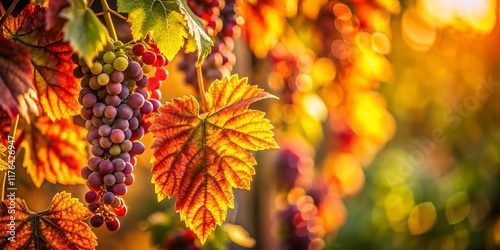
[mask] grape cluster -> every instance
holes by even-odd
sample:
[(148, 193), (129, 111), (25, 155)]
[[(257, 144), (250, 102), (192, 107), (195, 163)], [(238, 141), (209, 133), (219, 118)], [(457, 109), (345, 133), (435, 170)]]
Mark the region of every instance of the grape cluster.
[[(73, 70), (73, 75), (77, 78), (81, 78), (81, 89), (78, 101), (82, 105), (81, 116), (85, 121), (85, 126), (88, 131), (86, 138), (88, 143), (92, 145), (91, 152), (93, 156), (88, 161), (88, 165), (82, 169), (81, 174), (90, 190), (85, 195), (85, 200), (89, 203), (88, 209), (95, 214), (90, 220), (90, 224), (95, 227), (100, 227), (105, 223), (108, 230), (115, 231), (119, 229), (120, 223), (117, 217), (124, 216), (127, 212), (127, 207), (121, 197), (127, 193), (127, 187), (134, 183), (135, 178), (133, 172), (137, 159), (135, 155), (142, 154), (145, 150), (144, 144), (139, 141), (151, 125), (144, 119), (160, 107), (160, 96), (158, 87), (147, 88), (153, 81), (146, 75), (154, 70), (156, 64), (160, 68), (166, 64), (166, 59), (161, 55), (147, 51), (144, 45), (140, 44), (144, 48), (139, 54), (134, 44), (132, 51), (120, 41), (110, 41), (102, 52), (94, 59), (92, 67), (88, 67), (75, 53), (72, 58), (74, 63), (79, 65)], [(156, 72), (162, 80), (167, 78), (157, 68)]]
[[(193, 0), (189, 0), (188, 4), (195, 14), (196, 14), (206, 21), (205, 29), (209, 35), (214, 38), (214, 45), (211, 52), (207, 57), (202, 66), (204, 81), (209, 83), (216, 79), (229, 76), (236, 61), (233, 51), (234, 47), (234, 39), (239, 37), (241, 33), (241, 28), (237, 20), (242, 20), (242, 16), (238, 16), (238, 9), (236, 0), (226, 0), (225, 2), (216, 0), (210, 1)], [(196, 53), (188, 53), (178, 65), (178, 68), (186, 72), (185, 82), (196, 86), (197, 82), (196, 69), (194, 66), (197, 59)], [(218, 9), (218, 11), (213, 10)]]
[(168, 235), (163, 250), (200, 250), (201, 246), (196, 241), (197, 237), (196, 236), (190, 229), (186, 228), (176, 232)]

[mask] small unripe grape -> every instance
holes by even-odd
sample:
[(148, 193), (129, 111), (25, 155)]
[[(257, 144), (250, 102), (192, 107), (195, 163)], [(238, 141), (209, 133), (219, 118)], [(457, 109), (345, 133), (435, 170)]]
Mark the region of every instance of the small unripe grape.
[(102, 71), (107, 74), (109, 75), (113, 73), (115, 70), (113, 65), (108, 63), (104, 65), (103, 64), (103, 69)]
[(117, 144), (112, 145), (109, 149), (109, 153), (114, 156), (116, 156), (120, 154), (121, 152), (120, 146)]

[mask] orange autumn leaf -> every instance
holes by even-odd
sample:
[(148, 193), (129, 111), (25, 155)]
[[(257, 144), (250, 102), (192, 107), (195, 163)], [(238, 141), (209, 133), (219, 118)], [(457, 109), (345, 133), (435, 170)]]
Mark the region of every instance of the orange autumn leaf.
[(36, 186), (40, 187), (45, 179), (50, 183), (71, 184), (79, 184), (84, 183), (84, 179), (80, 176), (81, 167), (86, 165), (86, 159), (88, 158), (85, 137), (87, 131), (83, 128), (74, 124), (71, 119), (63, 119), (53, 122), (46, 116), (42, 116), (37, 119), (30, 125), (25, 126), (18, 131), (19, 137), (16, 141), (21, 141), (20, 147), (25, 150), (25, 158), (23, 163)]
[(152, 173), (156, 191), (159, 200), (176, 196), (175, 210), (180, 213), (181, 220), (185, 220), (186, 225), (204, 242), (212, 230), (226, 218), (227, 209), (234, 207), (232, 188), (238, 188), (249, 189), (256, 162), (249, 150), (261, 150), (279, 147), (273, 138), (273, 128), (268, 119), (264, 118), (265, 113), (260, 111), (248, 109), (249, 105), (257, 101), (276, 97), (255, 86), (248, 85), (247, 78), (239, 79), (236, 74), (229, 78), (213, 81), (207, 93), (207, 104), (208, 112), (200, 114), (200, 106), (195, 98), (191, 96), (175, 99), (159, 108), (159, 113), (152, 116), (152, 125), (150, 130), (153, 134), (154, 140), (152, 146), (154, 153)]
[(31, 57), (31, 62), (33, 70), (33, 82), (36, 88), (37, 93), (40, 106), (48, 115), (53, 120), (64, 118), (68, 118), (79, 113), (81, 107), (78, 102), (78, 95), (80, 87), (72, 73), (75, 66), (72, 62), (71, 58), (73, 51), (69, 44), (63, 41), (63, 36), (60, 30), (54, 30), (46, 31), (46, 10), (40, 6), (35, 6), (28, 4), (18, 17), (9, 16), (2, 28), (3, 35), (13, 41), (26, 47)]
[(8, 198), (0, 204), (0, 249), (94, 249), (97, 244), (96, 237), (87, 224), (82, 221), (93, 214), (76, 198), (72, 198), (70, 193), (62, 192), (55, 195), (48, 209), (39, 213), (35, 213), (29, 210), (24, 200), (17, 198)]

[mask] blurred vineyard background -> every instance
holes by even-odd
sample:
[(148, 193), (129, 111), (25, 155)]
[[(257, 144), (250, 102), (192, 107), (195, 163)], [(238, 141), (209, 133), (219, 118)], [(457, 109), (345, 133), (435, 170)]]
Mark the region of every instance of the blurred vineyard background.
[[(491, 0), (363, 0), (341, 1), (315, 0), (251, 0), (237, 1), (239, 5), (233, 52), (236, 56), (224, 59), (235, 63), (232, 72), (249, 78), (249, 82), (260, 86), (281, 99), (266, 101), (254, 108), (266, 111), (275, 127), (276, 137), (281, 149), (256, 154), (258, 163), (251, 191), (235, 190), (236, 206), (228, 213), (227, 224), (208, 239), (205, 249), (310, 249), (500, 249), (500, 80), (500, 29), (498, 19), (500, 4)], [(165, 248), (171, 242), (186, 236), (184, 225), (173, 211), (173, 200), (157, 203), (149, 171), (152, 152), (148, 150), (139, 160), (135, 183), (125, 198), (129, 211), (119, 232), (111, 233), (104, 229), (95, 229), (99, 241), (98, 249), (145, 249)], [(27, 175), (18, 174), (20, 193), (34, 212), (44, 210), (57, 190), (66, 190), (83, 200), (84, 186), (60, 186), (44, 183), (41, 189), (36, 189)], [(170, 77), (162, 86), (163, 101), (186, 94), (196, 95), (196, 89), (185, 81), (185, 72), (178, 69), (185, 56), (179, 55), (168, 66)], [(124, 23), (118, 29), (123, 41), (129, 40), (129, 27)], [(149, 135), (144, 142), (148, 146), (152, 140)], [(237, 224), (249, 232), (247, 237)], [(177, 246), (169, 249), (190, 249)], [(223, 74), (229, 74), (229, 67)]]

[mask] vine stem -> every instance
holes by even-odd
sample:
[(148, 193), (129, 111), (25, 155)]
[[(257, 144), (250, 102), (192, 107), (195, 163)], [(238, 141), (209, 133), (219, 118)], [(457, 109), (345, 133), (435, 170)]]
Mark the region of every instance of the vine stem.
[[(9, 170), (5, 170), (0, 172), (1, 186), (1, 194), (2, 200), (6, 199), (7, 198), (5, 195), (5, 190), (7, 178), (7, 171)], [(15, 138), (18, 125), (19, 121), (19, 115), (17, 115), (11, 124), (11, 130), (9, 134), (9, 138)]]
[(114, 41), (117, 41), (118, 40), (117, 35), (111, 16), (111, 12), (113, 12), (113, 11), (109, 6), (106, 0), (100, 0), (103, 10), (103, 15), (109, 34), (110, 32), (111, 39), (112, 37)]
[(7, 10), (1, 18), (0, 21), (0, 27), (3, 26), (3, 25), (10, 14), (11, 14), (15, 7), (18, 3), (21, 0), (14, 0), (11, 4)]
[(200, 94), (202, 101), (202, 107), (204, 112), (208, 112), (208, 106), (207, 99), (205, 91), (204, 82), (203, 78), (201, 65), (200, 65), (196, 67), (197, 76), (198, 80), (198, 86)]

